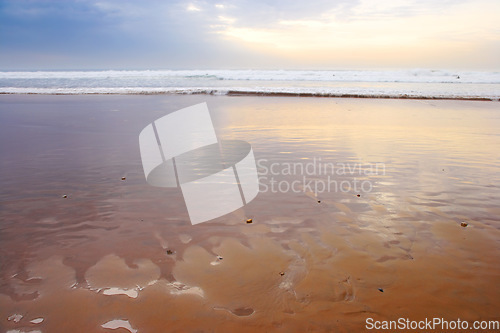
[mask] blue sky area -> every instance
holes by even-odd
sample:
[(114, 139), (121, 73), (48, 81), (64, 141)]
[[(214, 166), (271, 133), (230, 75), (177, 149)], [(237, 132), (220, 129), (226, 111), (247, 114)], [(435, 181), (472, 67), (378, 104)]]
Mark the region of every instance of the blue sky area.
[(442, 68), (488, 70), (500, 70), (500, 1), (484, 0), (403, 1), (371, 0), (298, 1), (294, 0), (179, 1), (82, 0), (40, 1), (16, 0), (0, 1), (0, 70), (103, 69), (227, 69), (235, 68), (294, 69), (389, 68)]

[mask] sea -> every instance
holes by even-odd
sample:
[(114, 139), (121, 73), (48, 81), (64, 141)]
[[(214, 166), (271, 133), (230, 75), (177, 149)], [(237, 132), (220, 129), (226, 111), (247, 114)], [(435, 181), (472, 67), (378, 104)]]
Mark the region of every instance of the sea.
[(200, 94), (223, 95), (279, 95), (333, 97), (402, 98), (500, 100), (500, 72), (490, 71), (461, 71), (418, 69), (381, 70), (247, 70), (107, 70), (85, 71), (0, 71), (0, 94)]

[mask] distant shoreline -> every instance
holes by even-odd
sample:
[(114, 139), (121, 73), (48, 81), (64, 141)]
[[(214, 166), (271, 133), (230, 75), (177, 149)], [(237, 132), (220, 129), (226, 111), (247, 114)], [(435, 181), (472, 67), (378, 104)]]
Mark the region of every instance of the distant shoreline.
[(0, 95), (44, 95), (61, 96), (84, 95), (171, 95), (201, 95), (224, 96), (245, 96), (268, 97), (298, 97), (321, 98), (351, 98), (374, 99), (397, 99), (420, 100), (445, 100), (468, 101), (477, 101), (500, 102), (500, 97), (476, 97), (458, 96), (454, 97), (440, 96), (414, 96), (405, 94), (399, 95), (385, 95), (365, 94), (328, 93), (272, 92), (246, 91), (238, 91), (232, 90), (226, 91), (213, 90), (209, 91), (194, 91), (190, 92), (182, 91), (147, 91), (107, 92), (0, 92)]
[(309, 97), (342, 98), (357, 98), (380, 99), (413, 99), (420, 100), (418, 99), (427, 100), (460, 100), (483, 101), (492, 101), (497, 102), (499, 101), (498, 97), (497, 99), (482, 97), (445, 97), (423, 96), (415, 96), (403, 95), (399, 96), (387, 95), (372, 95), (350, 94), (326, 94), (304, 93), (278, 93), (272, 92), (268, 93), (254, 92), (244, 92), (230, 91), (226, 94), (229, 96), (261, 96), (284, 97)]
[(0, 94), (33, 94), (66, 95), (94, 94), (147, 95), (165, 94), (172, 95), (212, 95), (235, 96), (239, 95), (250, 96), (325, 97), (351, 98), (473, 100), (477, 101), (500, 100), (500, 72), (459, 71), (437, 70), (415, 70), (279, 70), (219, 70), (107, 71), (23, 72), (0, 72)]

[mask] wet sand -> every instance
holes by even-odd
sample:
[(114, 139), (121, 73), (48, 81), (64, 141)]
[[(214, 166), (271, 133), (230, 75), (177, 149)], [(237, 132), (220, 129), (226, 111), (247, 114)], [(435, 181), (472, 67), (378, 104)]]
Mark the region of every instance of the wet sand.
[[(419, 100), (390, 100), (196, 95), (192, 96), (42, 96), (0, 95), (0, 327), (2, 331), (85, 332), (364, 332), (366, 319), (384, 320), (438, 318), (449, 320), (499, 320), (500, 298), (500, 119), (499, 102)], [(219, 139), (248, 141), (252, 146), (261, 176), (261, 193), (241, 210), (192, 227), (181, 192), (174, 188), (155, 188), (146, 183), (140, 160), (138, 135), (145, 126), (168, 112), (207, 101)], [(350, 166), (350, 172), (286, 172), (287, 165), (310, 166), (316, 163)], [(365, 188), (321, 190), (308, 185), (341, 184), (365, 184)], [(356, 166), (381, 166), (377, 172), (357, 172)], [(296, 191), (286, 187), (296, 181)]]

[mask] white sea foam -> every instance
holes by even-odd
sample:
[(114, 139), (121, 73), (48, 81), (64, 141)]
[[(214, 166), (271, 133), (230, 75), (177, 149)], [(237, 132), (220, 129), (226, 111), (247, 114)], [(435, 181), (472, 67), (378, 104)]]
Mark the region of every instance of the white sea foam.
[(110, 71), (0, 72), (0, 93), (9, 94), (210, 94), (247, 93), (335, 96), (434, 98), (481, 98), (497, 100), (500, 98), (500, 72), (455, 71), (415, 69), (413, 70), (329, 70), (230, 70), (138, 71)]
[(170, 289), (170, 293), (174, 295), (196, 295), (203, 298), (204, 294), (203, 290), (199, 287), (191, 287), (177, 281), (174, 282), (166, 284), (168, 285), (166, 286)]
[(474, 71), (453, 71), (439, 70), (413, 69), (411, 70), (169, 70), (119, 71), (115, 70), (99, 71), (46, 71), (0, 72), (0, 80), (13, 79), (130, 79), (143, 81), (163, 79), (184, 79), (191, 80), (198, 79), (215, 80), (288, 81), (368, 82), (408, 82), (431, 83), (500, 83), (500, 72)]
[(29, 322), (31, 323), (36, 324), (38, 324), (44, 321), (44, 318), (40, 317), (38, 318), (33, 319)]
[(111, 288), (105, 289), (103, 292), (104, 295), (126, 295), (129, 297), (133, 298), (137, 298), (138, 296), (138, 290), (134, 289), (124, 289), (113, 287)]
[(9, 321), (15, 321), (13, 322), (18, 323), (23, 317), (23, 315), (18, 314), (14, 314), (10, 316), (6, 319)]
[(100, 326), (104, 328), (114, 329), (123, 328), (131, 332), (132, 333), (136, 333), (139, 331), (138, 330), (133, 328), (128, 320), (117, 319), (106, 322)]

